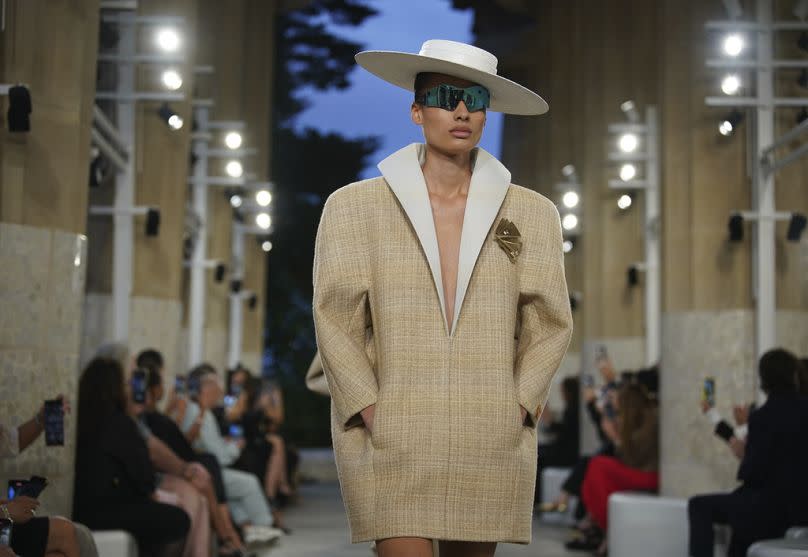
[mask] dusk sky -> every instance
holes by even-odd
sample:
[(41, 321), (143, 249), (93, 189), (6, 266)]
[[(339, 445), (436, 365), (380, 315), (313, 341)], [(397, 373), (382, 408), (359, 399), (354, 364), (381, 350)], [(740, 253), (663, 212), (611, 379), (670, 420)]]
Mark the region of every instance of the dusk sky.
[[(336, 131), (348, 137), (375, 135), (381, 136), (381, 147), (372, 158), (372, 164), (364, 170), (361, 178), (377, 177), (379, 173), (375, 165), (389, 154), (413, 142), (423, 142), (421, 130), (410, 121), (410, 108), (412, 93), (388, 84), (357, 66), (350, 75), (352, 86), (344, 91), (319, 92), (302, 90), (301, 93), (311, 100), (311, 107), (297, 117), (297, 128), (313, 127), (323, 131)], [(377, 16), (369, 19), (359, 28), (335, 25), (328, 21), (327, 25), (334, 33), (364, 44), (367, 50), (393, 50), (418, 53), (423, 42), (429, 39), (446, 39), (470, 43), (473, 39), (471, 34), (472, 12), (452, 10), (450, 0), (371, 0), (367, 3), (379, 11)], [(502, 114), (489, 112), (483, 139), (480, 145), (499, 158)]]

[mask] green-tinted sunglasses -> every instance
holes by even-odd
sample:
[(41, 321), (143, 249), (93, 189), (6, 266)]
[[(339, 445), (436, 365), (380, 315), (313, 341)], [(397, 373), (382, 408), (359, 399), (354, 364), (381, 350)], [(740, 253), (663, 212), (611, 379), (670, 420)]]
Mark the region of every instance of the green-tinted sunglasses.
[(415, 102), (428, 107), (437, 107), (445, 110), (454, 111), (462, 100), (468, 111), (473, 112), (484, 110), (490, 106), (490, 94), (487, 89), (479, 85), (463, 88), (445, 84), (441, 84), (427, 90), (420, 95), (416, 95)]

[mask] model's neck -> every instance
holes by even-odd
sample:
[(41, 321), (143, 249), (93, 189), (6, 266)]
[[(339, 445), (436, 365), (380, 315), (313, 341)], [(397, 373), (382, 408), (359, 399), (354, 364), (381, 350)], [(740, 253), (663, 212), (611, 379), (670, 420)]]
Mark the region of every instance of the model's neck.
[(459, 154), (447, 154), (436, 149), (427, 144), (425, 162), (422, 168), (428, 191), (442, 197), (452, 197), (458, 195), (467, 195), (469, 189), (472, 172), (471, 165), (471, 151)]

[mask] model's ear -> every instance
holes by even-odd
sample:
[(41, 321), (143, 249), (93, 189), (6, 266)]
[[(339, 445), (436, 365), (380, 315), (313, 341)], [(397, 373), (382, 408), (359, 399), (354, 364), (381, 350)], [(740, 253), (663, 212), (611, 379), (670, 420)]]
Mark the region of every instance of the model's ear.
[(412, 103), (411, 108), (411, 118), (414, 123), (419, 126), (423, 124), (422, 106), (417, 103)]

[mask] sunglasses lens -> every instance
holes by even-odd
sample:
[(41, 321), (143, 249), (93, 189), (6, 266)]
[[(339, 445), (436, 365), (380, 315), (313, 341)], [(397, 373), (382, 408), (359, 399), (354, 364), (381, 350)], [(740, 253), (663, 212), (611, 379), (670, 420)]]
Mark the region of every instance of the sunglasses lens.
[(443, 84), (435, 87), (427, 91), (420, 97), (425, 106), (441, 108), (445, 110), (454, 111), (462, 100), (470, 112), (475, 112), (484, 109), (489, 106), (489, 94), (487, 90), (479, 86), (467, 88), (459, 88)]

